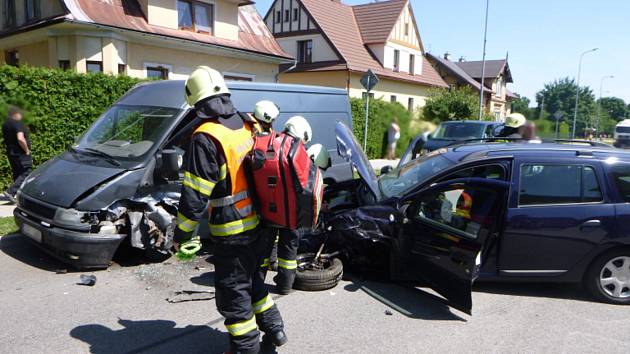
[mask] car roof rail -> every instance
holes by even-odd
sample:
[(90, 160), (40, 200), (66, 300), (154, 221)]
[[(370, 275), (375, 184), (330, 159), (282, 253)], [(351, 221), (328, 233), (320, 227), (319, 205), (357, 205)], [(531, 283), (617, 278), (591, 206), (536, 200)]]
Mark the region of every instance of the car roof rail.
[(564, 143), (568, 143), (585, 144), (589, 145), (593, 147), (605, 147), (610, 148), (614, 147), (612, 145), (601, 142), (587, 140), (575, 139), (554, 139), (553, 142), (561, 144)]

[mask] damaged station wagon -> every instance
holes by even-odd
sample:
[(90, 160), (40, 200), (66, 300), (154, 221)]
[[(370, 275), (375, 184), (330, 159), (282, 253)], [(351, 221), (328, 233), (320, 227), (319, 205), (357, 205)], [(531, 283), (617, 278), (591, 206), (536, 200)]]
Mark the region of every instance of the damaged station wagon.
[[(182, 179), (182, 158), (193, 131), (201, 123), (184, 100), (184, 82), (172, 80), (140, 84), (131, 90), (102, 115), (69, 150), (39, 166), (24, 182), (17, 195), (18, 203), (14, 213), (22, 234), (26, 235), (45, 251), (77, 268), (106, 268), (122, 242), (129, 242), (132, 247), (143, 250), (149, 258), (164, 259), (170, 255)], [(336, 154), (335, 123), (339, 121), (351, 124), (350, 103), (345, 90), (310, 86), (233, 82), (228, 84), (235, 107), (242, 112), (251, 112), (256, 102), (263, 99), (272, 100), (279, 106), (281, 113), (275, 123), (277, 129), (281, 129), (287, 119), (294, 115), (302, 115), (308, 118), (314, 131), (313, 143), (322, 143), (331, 152), (332, 166), (323, 177), (327, 183), (352, 179), (351, 167)], [(203, 237), (208, 234), (207, 223), (200, 222), (198, 233)]]
[(344, 265), (366, 270), (385, 270), (392, 279), (427, 285), (444, 297), (452, 307), (469, 313), (472, 307), (471, 288), (476, 278), (499, 281), (541, 281), (581, 283), (599, 301), (630, 305), (630, 153), (592, 142), (504, 143), (469, 144), (439, 149), (377, 177), (349, 128), (337, 123), (338, 152), (356, 167), (360, 179), (336, 184), (326, 189), (324, 198), (327, 211), (322, 211), (320, 228), (302, 239), (301, 252), (317, 253), (323, 257), (340, 257)]

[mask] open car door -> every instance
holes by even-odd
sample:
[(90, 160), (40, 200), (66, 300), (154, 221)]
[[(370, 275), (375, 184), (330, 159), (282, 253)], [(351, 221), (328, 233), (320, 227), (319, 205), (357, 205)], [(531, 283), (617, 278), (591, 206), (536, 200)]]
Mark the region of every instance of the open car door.
[(472, 306), (471, 289), (485, 255), (485, 246), (490, 239), (498, 234), (500, 217), (505, 206), (509, 182), (476, 178), (465, 178), (438, 183), (404, 198), (401, 210), (404, 218), (402, 232), (399, 236), (399, 244), (400, 266), (405, 275), (421, 281), (446, 298), (450, 306), (470, 314)]

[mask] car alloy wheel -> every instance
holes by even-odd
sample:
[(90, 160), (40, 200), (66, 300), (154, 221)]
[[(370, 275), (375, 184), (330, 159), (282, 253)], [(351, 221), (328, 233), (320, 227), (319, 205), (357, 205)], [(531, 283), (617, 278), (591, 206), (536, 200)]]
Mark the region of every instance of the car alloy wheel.
[(617, 299), (625, 299), (630, 298), (630, 256), (619, 256), (611, 259), (605, 263), (600, 272), (599, 280), (601, 288), (607, 295)]

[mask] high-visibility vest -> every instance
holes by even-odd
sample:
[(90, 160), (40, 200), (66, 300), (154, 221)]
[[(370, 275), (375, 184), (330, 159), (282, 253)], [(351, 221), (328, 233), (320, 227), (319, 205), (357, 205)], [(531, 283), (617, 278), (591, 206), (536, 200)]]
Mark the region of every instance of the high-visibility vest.
[(209, 204), (210, 222), (209, 226), (212, 236), (230, 236), (254, 229), (259, 223), (259, 218), (254, 209), (253, 199), (249, 194), (246, 169), (243, 163), (252, 148), (254, 142), (252, 131), (252, 126), (245, 121), (242, 128), (234, 130), (226, 127), (217, 121), (208, 121), (199, 126), (193, 134), (204, 133), (214, 138), (215, 142), (219, 143), (225, 155), (226, 164), (220, 167), (219, 182), (229, 177), (231, 190), (229, 195), (213, 199), (211, 194)]

